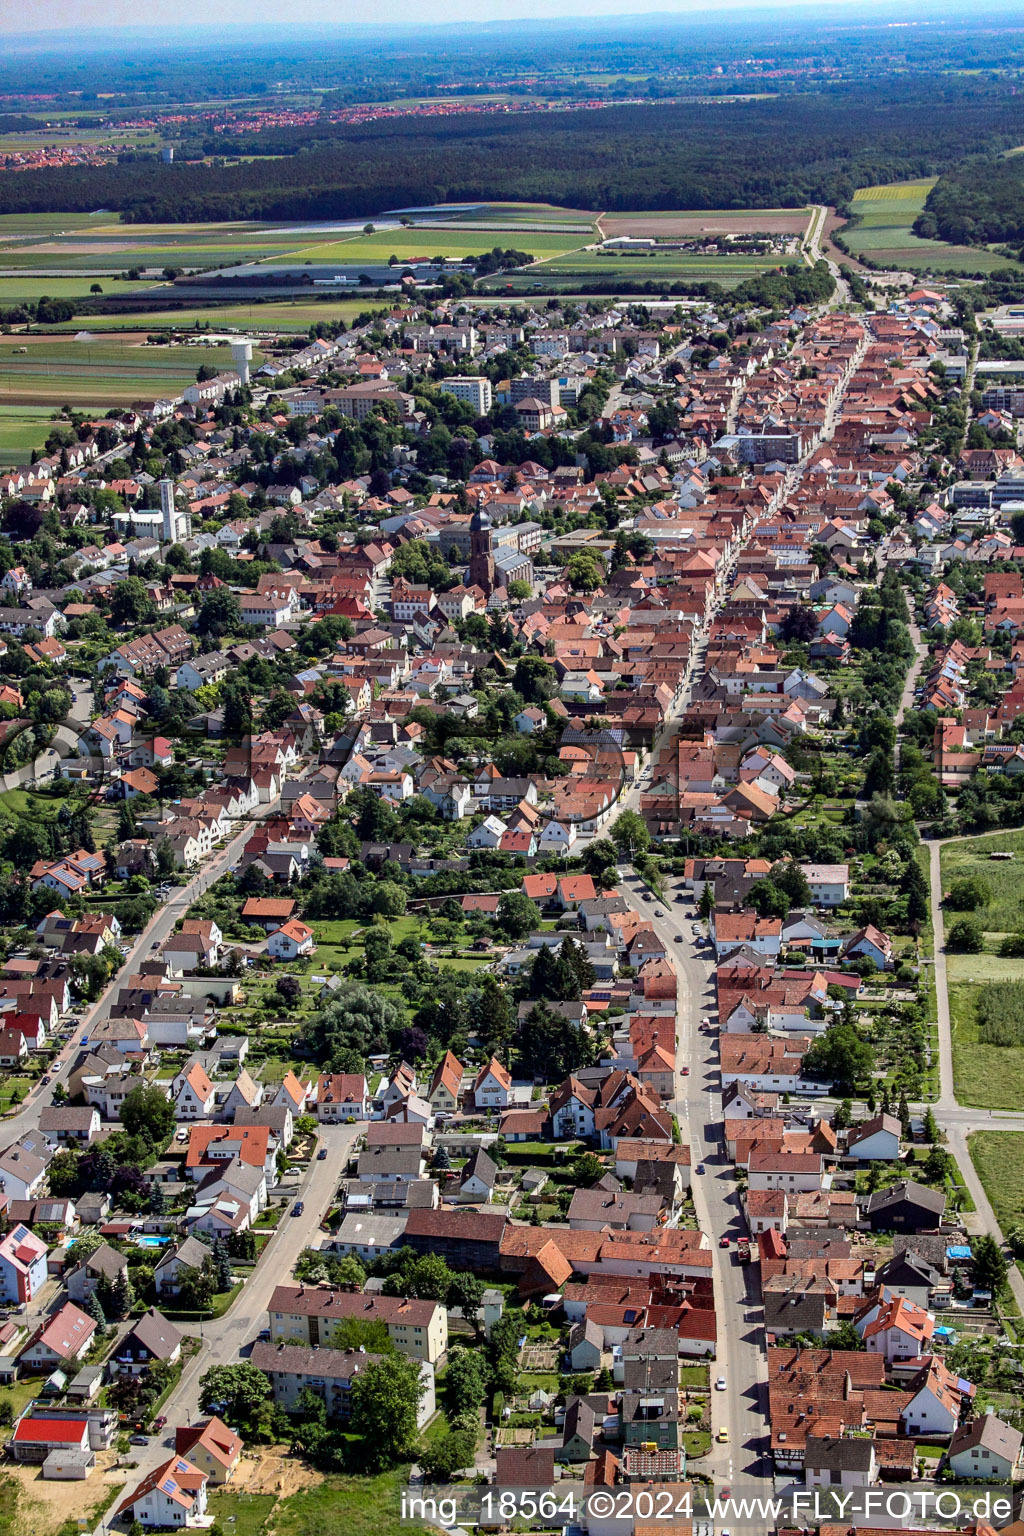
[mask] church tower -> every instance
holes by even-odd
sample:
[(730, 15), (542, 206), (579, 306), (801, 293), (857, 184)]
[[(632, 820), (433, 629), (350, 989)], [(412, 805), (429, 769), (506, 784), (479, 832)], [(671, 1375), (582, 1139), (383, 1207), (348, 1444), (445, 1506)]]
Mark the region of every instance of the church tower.
[(468, 576), (468, 584), (478, 586), (488, 597), (495, 589), (495, 573), (492, 543), (491, 521), (487, 513), (479, 509), (473, 515), (470, 522), (470, 560)]

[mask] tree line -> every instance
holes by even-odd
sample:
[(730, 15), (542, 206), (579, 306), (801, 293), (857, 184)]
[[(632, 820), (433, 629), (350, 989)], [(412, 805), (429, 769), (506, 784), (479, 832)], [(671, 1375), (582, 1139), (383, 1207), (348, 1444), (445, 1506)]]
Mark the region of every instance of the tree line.
[[(114, 207), (127, 222), (346, 217), (397, 207), (457, 200), (544, 200), (572, 207), (615, 209), (785, 206), (848, 201), (857, 185), (933, 174), (957, 163), (966, 141), (987, 152), (1009, 147), (1019, 138), (1017, 103), (1008, 90), (921, 78), (901, 80), (898, 95), (891, 82), (850, 85), (825, 93), (734, 103), (727, 109), (702, 103), (610, 108), (599, 113), (401, 119), (363, 125), (320, 124), (261, 135), (261, 158), (161, 165), (146, 157), (126, 157), (121, 164), (26, 171), (0, 180), (0, 213)], [(229, 155), (236, 147), (226, 138), (220, 153)]]

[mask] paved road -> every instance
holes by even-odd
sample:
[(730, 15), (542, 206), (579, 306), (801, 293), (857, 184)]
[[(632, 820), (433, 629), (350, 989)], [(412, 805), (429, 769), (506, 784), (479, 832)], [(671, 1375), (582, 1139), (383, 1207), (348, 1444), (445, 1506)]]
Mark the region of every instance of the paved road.
[[(676, 1113), (683, 1141), (690, 1144), (693, 1197), (698, 1224), (711, 1243), (718, 1332), (716, 1359), (711, 1366), (712, 1381), (723, 1375), (727, 1389), (711, 1393), (713, 1449), (698, 1465), (724, 1485), (741, 1478), (745, 1488), (753, 1481), (769, 1478), (767, 1403), (767, 1370), (760, 1304), (759, 1265), (739, 1265), (734, 1248), (737, 1237), (748, 1234), (731, 1161), (725, 1149), (716, 1032), (701, 1033), (700, 1017), (715, 1017), (712, 951), (697, 951), (694, 940), (695, 908), (675, 899), (681, 892), (674, 881), (666, 902), (644, 900), (645, 886), (636, 878), (627, 878), (616, 887), (632, 908), (641, 914), (665, 943), (679, 979), (677, 1033)], [(716, 1441), (721, 1428), (728, 1430), (728, 1443)], [(732, 1239), (728, 1250), (718, 1246), (724, 1234)], [(702, 1162), (706, 1171), (702, 1176), (695, 1171)]]
[(267, 1325), (266, 1314), (272, 1292), (279, 1283), (287, 1283), (297, 1257), (305, 1247), (316, 1245), (321, 1219), (330, 1206), (346, 1166), (350, 1145), (366, 1125), (357, 1124), (320, 1127), (321, 1145), (327, 1147), (328, 1157), (322, 1161), (315, 1157), (294, 1193), (305, 1203), (302, 1216), (291, 1216), (291, 1204), (261, 1255), (258, 1264), (228, 1313), (219, 1320), (186, 1330), (201, 1337), (202, 1349), (187, 1363), (179, 1383), (161, 1410), (168, 1420), (165, 1433), (151, 1437), (148, 1447), (132, 1448), (138, 1458), (140, 1469), (129, 1476), (130, 1488), (173, 1452), (174, 1428), (200, 1417), (199, 1380), (213, 1365), (232, 1364), (245, 1356), (261, 1329)]
[[(253, 829), (253, 822), (248, 819), (225, 846), (214, 854), (185, 886), (176, 888), (170, 899), (159, 907), (131, 948), (123, 966), (96, 1002), (80, 1013), (82, 1021), (62, 1050), (50, 1073), (51, 1082), (46, 1088), (39, 1088), (27, 1098), (18, 1115), (3, 1122), (3, 1133), (6, 1144), (37, 1125), (40, 1110), (52, 1101), (55, 1084), (65, 1081), (79, 1053), (82, 1041), (97, 1023), (107, 1018), (125, 975), (133, 972), (143, 960), (171, 935), (178, 920), (184, 916), (189, 906), (232, 866), (241, 855)], [(261, 817), (272, 813), (277, 805), (276, 801), (261, 809)]]

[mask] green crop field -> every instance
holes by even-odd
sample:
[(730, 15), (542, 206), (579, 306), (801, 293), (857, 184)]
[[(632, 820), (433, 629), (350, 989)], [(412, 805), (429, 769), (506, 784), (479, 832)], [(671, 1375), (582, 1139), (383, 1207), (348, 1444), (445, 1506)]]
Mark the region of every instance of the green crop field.
[(388, 307), (368, 297), (364, 300), (340, 299), (331, 296), (317, 302), (302, 299), (291, 303), (284, 301), (204, 307), (184, 302), (176, 309), (140, 310), (125, 314), (88, 315), (57, 327), (35, 327), (33, 332), (52, 333), (84, 328), (92, 332), (139, 332), (135, 339), (160, 330), (194, 330), (262, 332), (304, 332), (315, 323), (340, 320), (350, 325), (359, 315)]
[(10, 406), (2, 403), (2, 394), (0, 394), (0, 467), (10, 467), (28, 462), (33, 449), (42, 449), (49, 432), (53, 408), (49, 406)]
[(510, 286), (517, 291), (526, 291), (538, 285), (572, 291), (574, 285), (594, 280), (633, 282), (650, 280), (667, 284), (675, 281), (716, 282), (728, 288), (785, 264), (778, 257), (732, 256), (706, 256), (698, 253), (674, 252), (635, 257), (613, 252), (583, 252), (578, 254), (560, 257), (521, 271), (492, 279), (484, 284), (490, 289)]
[(0, 277), (0, 307), (27, 301), (35, 301), (44, 296), (51, 298), (92, 298), (89, 291), (93, 281), (99, 281), (104, 296), (111, 297), (138, 294), (139, 284), (114, 277), (93, 278), (88, 272), (76, 277), (52, 277), (40, 276), (26, 271), (15, 277)]
[(852, 255), (865, 257), (881, 265), (922, 272), (973, 273), (1019, 265), (987, 248), (947, 244), (938, 240), (923, 239), (912, 234), (912, 226), (922, 209), (935, 179), (924, 180), (892, 183), (858, 189), (854, 194), (853, 207), (857, 222), (843, 227), (842, 236)]
[(552, 256), (577, 249), (589, 241), (591, 235), (506, 229), (494, 225), (486, 230), (473, 230), (426, 227), (377, 231), (371, 235), (357, 234), (342, 236), (335, 240), (301, 245), (290, 254), (277, 256), (273, 260), (285, 264), (298, 262), (331, 263), (386, 262), (394, 254), (399, 262), (438, 255), (457, 257), (481, 254), (497, 245), (515, 247), (536, 256)]
[(99, 341), (80, 343), (69, 337), (27, 338), (28, 352), (20, 355), (16, 349), (21, 343), (17, 337), (0, 339), (0, 404), (57, 406), (65, 402), (103, 406), (129, 403), (140, 397), (177, 393), (193, 380), (201, 363), (223, 370), (232, 367), (230, 347), (191, 348), (142, 345), (139, 336), (126, 337), (104, 337)]

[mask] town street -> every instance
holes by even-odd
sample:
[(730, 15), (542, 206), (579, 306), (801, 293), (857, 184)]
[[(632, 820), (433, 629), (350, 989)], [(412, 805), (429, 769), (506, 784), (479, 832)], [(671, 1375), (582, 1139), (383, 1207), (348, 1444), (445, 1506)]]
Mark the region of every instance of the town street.
[[(38, 1125), (39, 1113), (44, 1106), (53, 1102), (53, 1092), (58, 1082), (65, 1082), (92, 1028), (107, 1017), (125, 976), (133, 974), (141, 961), (157, 949), (173, 932), (178, 921), (186, 915), (189, 907), (239, 859), (252, 833), (255, 818), (246, 818), (241, 829), (219, 850), (210, 857), (185, 886), (176, 888), (168, 901), (161, 904), (133, 944), (123, 963), (98, 1000), (77, 1014), (81, 1021), (51, 1068), (49, 1084), (31, 1093), (17, 1115), (4, 1121), (4, 1135), (9, 1143)], [(261, 808), (259, 820), (271, 815), (278, 805), (276, 801)]]
[[(728, 1443), (714, 1442), (699, 1467), (723, 1483), (768, 1478), (767, 1378), (757, 1264), (740, 1265), (735, 1251), (736, 1238), (748, 1234), (731, 1162), (725, 1148), (717, 1050), (718, 1028), (702, 1033), (699, 1021), (715, 1011), (711, 951), (701, 952), (694, 946), (694, 909), (689, 902), (676, 904), (674, 889), (663, 904), (638, 878), (630, 876), (620, 882), (615, 890), (650, 924), (665, 945), (678, 977), (676, 1096), (672, 1108), (679, 1122), (682, 1141), (690, 1145), (692, 1193), (698, 1225), (711, 1244), (717, 1325), (716, 1359), (711, 1363), (711, 1379), (724, 1376), (727, 1390), (711, 1392), (712, 1432), (727, 1429)], [(731, 1238), (728, 1250), (718, 1246), (723, 1235)]]

